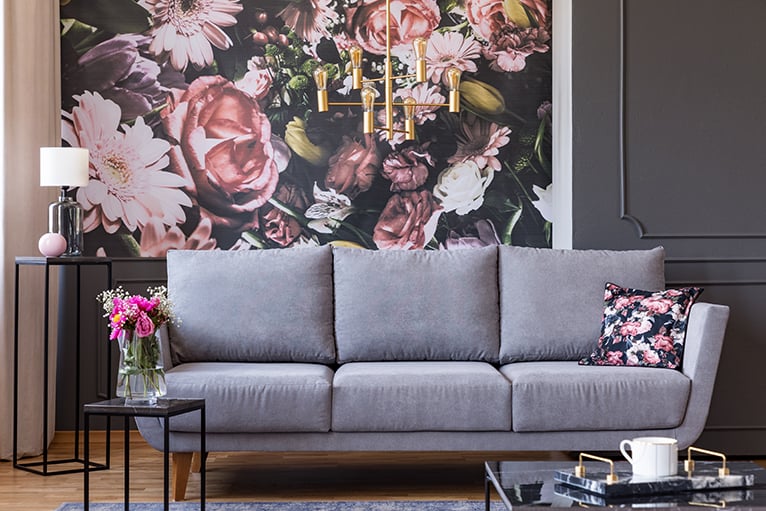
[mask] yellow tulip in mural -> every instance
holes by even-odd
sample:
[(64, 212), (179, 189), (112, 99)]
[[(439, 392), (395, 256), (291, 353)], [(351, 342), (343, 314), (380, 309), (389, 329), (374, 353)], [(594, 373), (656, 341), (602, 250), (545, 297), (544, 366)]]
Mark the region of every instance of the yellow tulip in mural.
[[(354, 108), (317, 109), (314, 73), (319, 67), (331, 102), (359, 102), (359, 92), (351, 87), (351, 47), (363, 49), (361, 72), (366, 80), (379, 78), (385, 70), (387, 0), (69, 0), (61, 2), (62, 136), (64, 144), (88, 148), (92, 154), (89, 187), (72, 192), (85, 210), (86, 252), (118, 256), (163, 256), (171, 248), (240, 250), (325, 245), (379, 249), (453, 249), (500, 244), (551, 246), (551, 0), (391, 0), (390, 39), (394, 75), (406, 75), (394, 83), (394, 101), (416, 103), (408, 118), (415, 127), (416, 140), (363, 133), (362, 115)], [(460, 114), (429, 106), (449, 98), (448, 71), (451, 67), (461, 71)], [(408, 77), (419, 68), (411, 42), (426, 37), (424, 82)], [(394, 128), (404, 128), (404, 112), (394, 111)]]

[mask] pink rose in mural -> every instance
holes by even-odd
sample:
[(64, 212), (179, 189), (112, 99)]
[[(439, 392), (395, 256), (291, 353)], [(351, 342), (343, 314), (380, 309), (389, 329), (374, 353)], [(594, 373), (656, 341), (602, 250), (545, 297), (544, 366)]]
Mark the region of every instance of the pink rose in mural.
[(484, 48), (484, 56), (491, 61), (492, 68), (497, 71), (516, 72), (523, 70), (526, 65), (526, 58), (536, 52), (549, 52), (548, 8), (545, 2), (540, 0), (509, 0), (505, 2), (498, 2), (494, 0), (466, 0), (465, 8), (468, 21), (479, 36), (490, 43), (489, 48)]
[[(261, 225), (261, 229), (266, 237), (281, 247), (285, 247), (291, 244), (301, 233), (302, 229), (300, 224), (295, 217), (288, 215), (284, 210), (268, 205), (260, 209), (259, 216), (259, 221)], [(274, 195), (275, 200), (293, 210), (303, 212), (308, 206), (305, 194), (300, 188), (293, 184), (281, 184)]]
[(338, 150), (329, 160), (329, 169), (325, 181), (325, 187), (334, 189), (337, 193), (345, 195), (352, 199), (370, 188), (380, 166), (380, 158), (376, 146), (368, 135), (363, 143), (349, 137), (344, 137), (343, 142)]
[(185, 92), (175, 94), (162, 114), (162, 124), (175, 143), (170, 152), (171, 168), (192, 183), (190, 188), (200, 207), (207, 211), (216, 225), (236, 228), (253, 221), (253, 212), (270, 198), (276, 189), (279, 175), (273, 146), (270, 123), (254, 99), (221, 76), (204, 76), (195, 80)]
[[(417, 37), (427, 37), (438, 27), (441, 17), (439, 7), (435, 0), (391, 0), (391, 11), (396, 14), (392, 16), (391, 29), (391, 46), (396, 47), (412, 43)], [(386, 0), (361, 0), (355, 7), (347, 9), (346, 15), (348, 32), (365, 51), (382, 56), (386, 51)]]
[(423, 185), (429, 174), (429, 167), (432, 167), (434, 163), (430, 154), (422, 148), (414, 147), (410, 147), (391, 153), (383, 162), (383, 167), (382, 172), (383, 176), (392, 182), (390, 189), (395, 192), (401, 191), (414, 190)]
[(536, 52), (549, 52), (548, 42), (551, 35), (543, 28), (518, 29), (506, 26), (491, 36), (490, 40), (491, 44), (490, 48), (485, 50), (485, 57), (490, 60), (490, 67), (496, 71), (517, 72), (522, 71), (526, 66), (526, 58)]
[(392, 195), (381, 214), (373, 232), (373, 239), (379, 249), (423, 249), (430, 241), (434, 235), (441, 209), (430, 192), (425, 190), (418, 192), (404, 192)]
[(164, 171), (169, 161), (167, 154), (170, 147), (169, 142), (154, 137), (152, 131), (139, 116), (133, 126), (123, 125), (118, 129), (121, 113), (119, 106), (95, 93), (87, 92), (76, 98), (78, 104), (71, 113), (63, 112), (62, 137), (70, 146), (88, 148), (90, 153), (90, 180), (88, 186), (77, 190), (77, 199), (84, 208), (84, 232), (90, 232), (101, 226), (108, 233), (116, 233), (122, 224), (130, 231), (134, 231), (155, 218), (165, 225), (173, 225), (185, 222), (186, 216), (182, 206), (192, 206), (191, 199), (180, 189), (185, 184), (182, 178), (172, 173)]

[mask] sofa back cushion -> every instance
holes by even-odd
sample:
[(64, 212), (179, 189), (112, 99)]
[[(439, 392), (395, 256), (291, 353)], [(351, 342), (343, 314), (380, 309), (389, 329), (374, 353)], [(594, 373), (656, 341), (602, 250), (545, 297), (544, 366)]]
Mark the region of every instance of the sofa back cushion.
[(604, 287), (607, 281), (623, 286), (654, 291), (664, 289), (664, 250), (661, 246), (650, 250), (619, 251), (597, 250), (565, 250), (502, 246), (499, 249), (499, 269), (501, 324), (500, 362), (547, 360), (576, 360), (588, 356), (597, 345), (604, 311)]
[(400, 360), (443, 360), (498, 361), (499, 331), (496, 247), (446, 251), (423, 251), (335, 249), (334, 254), (336, 339), (338, 362)]
[(282, 250), (234, 251), (169, 251), (167, 255), (168, 293), (181, 324), (170, 326), (170, 341), (175, 363), (209, 361), (252, 362), (300, 362), (331, 363), (335, 361), (333, 326), (332, 252), (330, 247)]

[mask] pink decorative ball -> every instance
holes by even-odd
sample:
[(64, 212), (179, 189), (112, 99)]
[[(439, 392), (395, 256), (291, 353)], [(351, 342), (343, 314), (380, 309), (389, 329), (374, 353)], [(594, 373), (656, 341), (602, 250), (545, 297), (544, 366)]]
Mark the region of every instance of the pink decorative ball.
[(38, 243), (38, 248), (40, 253), (48, 257), (58, 257), (66, 251), (67, 245), (66, 239), (61, 234), (55, 233), (46, 233), (41, 236)]

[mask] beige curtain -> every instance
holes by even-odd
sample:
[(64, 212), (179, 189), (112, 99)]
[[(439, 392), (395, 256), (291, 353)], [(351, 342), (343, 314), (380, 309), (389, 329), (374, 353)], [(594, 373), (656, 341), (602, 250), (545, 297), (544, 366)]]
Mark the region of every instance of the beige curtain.
[[(3, 115), (0, 130), (0, 233), (3, 268), (0, 278), (0, 295), (2, 299), (0, 310), (0, 458), (8, 460), (12, 455), (14, 260), (16, 256), (38, 255), (37, 240), (47, 229), (47, 205), (56, 197), (56, 190), (39, 187), (39, 147), (59, 145), (60, 95), (58, 0), (1, 0), (0, 28), (3, 50), (0, 54), (0, 111)], [(38, 268), (25, 268), (22, 274), (20, 309), (21, 313), (19, 380), (19, 456), (34, 455), (42, 451), (42, 340), (43, 272)], [(55, 328), (52, 328), (51, 342), (48, 439), (53, 438), (55, 411)]]

